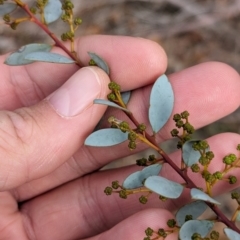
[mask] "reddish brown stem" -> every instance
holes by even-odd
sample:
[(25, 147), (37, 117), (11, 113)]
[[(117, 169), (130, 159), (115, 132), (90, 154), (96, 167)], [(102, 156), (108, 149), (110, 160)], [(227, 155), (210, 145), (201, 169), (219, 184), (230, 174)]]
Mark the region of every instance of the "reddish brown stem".
[[(186, 183), (186, 187), (189, 188), (198, 188), (192, 180), (187, 175), (185, 170), (181, 170), (172, 160), (158, 145), (156, 142), (155, 138), (146, 132), (145, 131), (145, 136), (149, 142), (150, 142), (157, 147), (158, 147), (159, 151), (158, 151), (167, 163), (184, 179)], [(235, 223), (229, 220), (221, 211), (217, 206), (211, 203), (207, 202), (205, 202), (212, 210), (217, 216), (219, 220), (220, 221), (226, 225), (226, 226), (239, 233), (240, 233), (240, 230), (236, 227)], [(136, 126), (136, 128), (139, 124), (137, 120), (135, 118), (132, 113), (129, 113), (124, 111), (125, 113)]]
[(75, 62), (76, 60), (76, 64), (81, 68), (82, 66), (79, 60), (75, 55), (75, 54), (71, 52), (71, 51), (66, 48), (62, 41), (61, 41), (50, 31), (46, 25), (45, 25), (40, 21), (36, 17), (30, 10), (27, 4), (21, 4), (20, 7), (29, 15), (31, 19), (30, 20), (36, 24), (51, 37), (54, 41), (56, 46), (60, 48), (66, 52)]

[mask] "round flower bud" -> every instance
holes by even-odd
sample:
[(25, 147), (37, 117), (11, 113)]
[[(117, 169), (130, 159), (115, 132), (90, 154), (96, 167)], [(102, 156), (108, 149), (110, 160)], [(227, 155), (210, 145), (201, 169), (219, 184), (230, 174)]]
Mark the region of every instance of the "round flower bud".
[(139, 198), (139, 202), (143, 204), (146, 204), (148, 200), (146, 196), (142, 196)]
[(104, 191), (105, 194), (107, 195), (111, 195), (112, 193), (112, 188), (110, 187), (106, 187)]
[(152, 236), (153, 232), (154, 232), (153, 229), (152, 230), (149, 226), (145, 231), (146, 235), (148, 236)]
[(236, 176), (229, 176), (228, 180), (229, 178), (229, 181), (230, 184), (234, 184), (238, 181), (237, 180)]
[(175, 122), (179, 121), (181, 119), (181, 115), (179, 114), (174, 114), (173, 119)]
[(182, 120), (183, 119), (187, 119), (189, 115), (190, 115), (188, 111), (185, 111), (181, 113)]

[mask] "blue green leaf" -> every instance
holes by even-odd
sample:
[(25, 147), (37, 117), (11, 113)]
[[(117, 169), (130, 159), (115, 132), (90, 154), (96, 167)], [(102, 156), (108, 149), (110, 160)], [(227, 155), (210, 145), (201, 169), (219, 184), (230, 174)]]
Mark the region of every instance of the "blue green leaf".
[(213, 227), (214, 226), (214, 222), (213, 221), (205, 220), (190, 220), (186, 222), (185, 222), (180, 229), (179, 234), (179, 238), (182, 240), (188, 240), (192, 239), (192, 235), (195, 233), (196, 233), (200, 234), (202, 238), (206, 237), (210, 231)]
[(108, 66), (106, 62), (99, 56), (95, 53), (91, 52), (88, 52), (89, 55), (91, 59), (95, 62), (97, 66), (103, 70), (109, 75), (110, 71)]
[(32, 53), (26, 54), (24, 58), (27, 60), (34, 61), (48, 62), (52, 63), (69, 64), (75, 63), (75, 61), (69, 58), (62, 55), (56, 53), (44, 52), (34, 52)]
[(87, 137), (84, 144), (88, 146), (102, 147), (106, 147), (116, 145), (125, 141), (128, 139), (128, 133), (124, 133), (119, 130), (120, 129), (111, 128), (107, 128), (109, 129), (102, 129), (92, 133), (92, 134)]
[(150, 123), (154, 133), (157, 133), (165, 124), (171, 115), (173, 109), (174, 99), (174, 95), (172, 87), (166, 75), (163, 75), (157, 79), (152, 88), (150, 96), (149, 118)]
[(53, 22), (60, 18), (60, 17), (62, 14), (62, 4), (60, 0), (48, 0), (48, 2), (44, 9), (44, 17), (46, 24), (52, 23)]
[[(190, 167), (191, 166), (196, 163), (197, 163), (200, 157), (201, 157), (201, 153), (200, 155), (199, 151), (195, 151), (192, 147), (192, 146), (195, 142), (199, 142), (201, 140), (190, 140), (186, 142), (185, 142), (182, 148), (183, 154), (183, 159), (185, 164)], [(205, 150), (208, 151), (209, 151), (209, 147), (208, 149)]]
[(0, 17), (5, 16), (3, 15), (8, 14), (10, 13), (16, 9), (18, 5), (15, 3), (5, 3), (1, 5), (0, 6)]
[(125, 104), (126, 106), (129, 101), (131, 96), (131, 91), (127, 91), (125, 92), (121, 92), (121, 96), (123, 101)]
[(174, 182), (162, 177), (158, 176), (150, 176), (152, 177), (148, 177), (144, 183), (144, 186), (150, 190), (162, 196), (173, 199), (178, 198), (181, 194), (184, 188), (183, 187), (183, 186), (178, 183)]
[(239, 240), (240, 238), (240, 234), (233, 230), (229, 228), (224, 228), (224, 231), (225, 235), (229, 238), (227, 239), (234, 240)]
[(48, 52), (51, 50), (52, 46), (48, 44), (44, 44), (34, 43), (33, 44), (29, 44), (21, 47), (20, 49), (15, 52), (11, 53), (7, 58), (4, 63), (8, 65), (15, 66), (17, 66), (29, 64), (35, 62), (31, 60), (26, 60), (25, 57), (27, 55), (34, 52)]
[(214, 199), (209, 196), (209, 195), (198, 189), (194, 188), (192, 188), (190, 192), (192, 199), (206, 201), (204, 202), (208, 202), (218, 205), (222, 204), (220, 203)]
[(112, 107), (117, 108), (119, 109), (127, 112), (130, 113), (130, 112), (129, 110), (124, 108), (120, 106), (115, 103), (111, 102), (107, 100), (101, 99), (95, 99), (94, 102), (94, 104), (98, 104), (105, 105)]
[(177, 211), (176, 216), (177, 224), (178, 226), (182, 226), (185, 222), (185, 219), (187, 215), (191, 215), (193, 220), (197, 219), (208, 207), (208, 206), (205, 202), (201, 201), (195, 201), (190, 203), (186, 205), (185, 205)]
[(143, 181), (147, 178), (151, 176), (153, 176), (158, 175), (162, 167), (162, 165), (160, 164), (154, 164), (144, 168), (143, 169), (142, 171), (138, 171), (133, 173), (126, 178), (123, 183), (123, 187), (126, 189), (131, 189), (138, 188), (143, 186)]

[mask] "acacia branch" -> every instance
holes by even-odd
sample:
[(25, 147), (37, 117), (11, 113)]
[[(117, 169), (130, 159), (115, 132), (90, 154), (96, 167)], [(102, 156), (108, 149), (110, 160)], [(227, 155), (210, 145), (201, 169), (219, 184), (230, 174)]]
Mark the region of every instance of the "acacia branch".
[(76, 55), (66, 48), (66, 47), (63, 43), (63, 42), (58, 39), (55, 34), (50, 31), (47, 26), (40, 21), (39, 20), (30, 10), (27, 4), (21, 3), (18, 2), (20, 1), (16, 1), (16, 2), (30, 17), (30, 21), (33, 22), (38, 25), (41, 29), (47, 33), (48, 36), (52, 38), (55, 43), (55, 47), (56, 46), (60, 48), (66, 52), (76, 63), (81, 69), (82, 65)]
[[(155, 146), (156, 146), (158, 152), (169, 165), (184, 179), (186, 183), (186, 187), (191, 189), (192, 188), (198, 188), (194, 182), (190, 179), (186, 173), (186, 171), (181, 170), (173, 161), (158, 145), (154, 137), (152, 137), (149, 133), (145, 132), (145, 136), (148, 141)], [(235, 223), (228, 219), (220, 209), (215, 205), (209, 202), (205, 202), (212, 210), (217, 216), (219, 220), (220, 221), (226, 225), (226, 226), (239, 233), (240, 235), (240, 231), (235, 224)], [(129, 113), (124, 111), (124, 112), (136, 126), (136, 127), (140, 125), (139, 124), (137, 120), (135, 118), (132, 113)]]

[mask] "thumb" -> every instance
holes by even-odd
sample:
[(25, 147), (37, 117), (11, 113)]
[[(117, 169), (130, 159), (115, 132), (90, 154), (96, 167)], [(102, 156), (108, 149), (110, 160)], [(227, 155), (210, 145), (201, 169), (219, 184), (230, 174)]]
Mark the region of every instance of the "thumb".
[[(108, 92), (107, 85), (109, 81), (108, 77), (101, 69), (94, 67), (86, 67), (81, 69), (77, 72), (66, 82), (62, 86), (41, 102), (28, 108), (21, 108), (12, 112), (6, 111), (0, 111), (0, 153), (1, 157), (0, 178), (0, 191), (6, 190), (20, 185), (28, 181), (39, 178), (50, 173), (72, 156), (83, 143), (88, 134), (92, 131), (102, 116), (106, 108), (105, 106), (97, 105), (92, 104), (95, 98), (105, 98)], [(50, 75), (48, 81), (54, 81)]]

